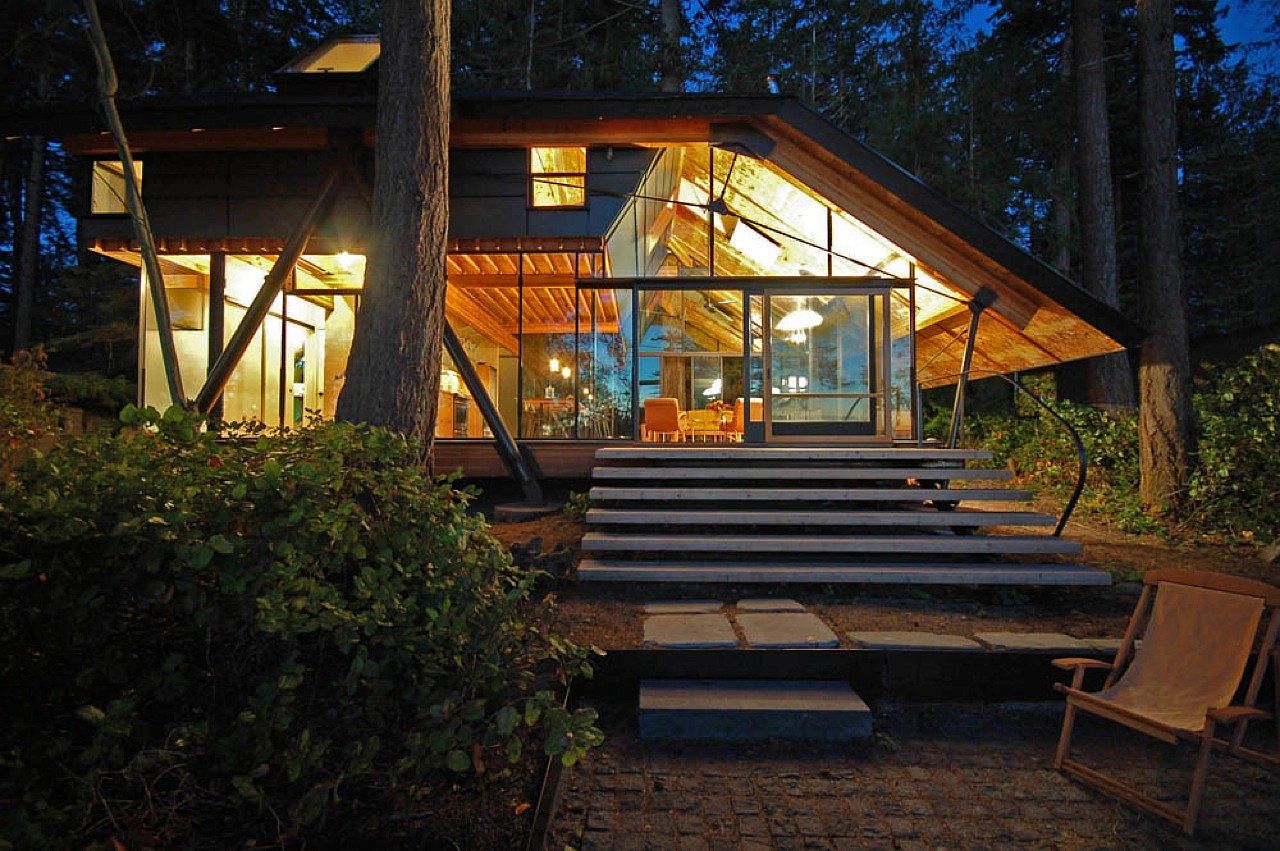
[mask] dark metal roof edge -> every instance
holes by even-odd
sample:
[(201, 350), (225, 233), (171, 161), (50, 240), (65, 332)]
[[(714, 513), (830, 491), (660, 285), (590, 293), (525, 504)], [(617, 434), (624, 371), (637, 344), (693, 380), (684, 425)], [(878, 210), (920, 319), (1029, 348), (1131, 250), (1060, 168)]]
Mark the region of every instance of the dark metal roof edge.
[(967, 211), (873, 148), (835, 125), (800, 101), (792, 99), (778, 111), (778, 118), (838, 156), (853, 168), (871, 178), (901, 199), (1068, 310), (1085, 320), (1124, 346), (1136, 346), (1145, 336), (1145, 331), (1118, 310), (1103, 302), (1071, 280)]

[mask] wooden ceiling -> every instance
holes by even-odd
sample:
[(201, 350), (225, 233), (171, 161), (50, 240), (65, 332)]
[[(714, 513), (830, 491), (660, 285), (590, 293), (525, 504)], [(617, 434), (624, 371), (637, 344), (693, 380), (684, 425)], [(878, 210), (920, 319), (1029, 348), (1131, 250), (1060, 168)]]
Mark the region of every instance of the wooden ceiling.
[[(619, 309), (612, 290), (602, 289), (593, 300), (591, 290), (581, 290), (581, 319), (575, 309), (575, 289), (578, 278), (594, 278), (603, 274), (603, 257), (600, 253), (560, 251), (536, 253), (482, 253), (450, 254), (447, 261), (448, 275), (446, 313), (454, 327), (470, 327), (509, 353), (516, 354), (522, 318), (524, 334), (574, 334), (581, 326), (584, 331), (590, 328), (594, 312), (595, 329), (602, 333), (615, 333), (619, 327)], [(523, 318), (521, 312), (519, 284), (523, 281), (524, 291)], [(519, 272), (523, 257), (523, 277)]]

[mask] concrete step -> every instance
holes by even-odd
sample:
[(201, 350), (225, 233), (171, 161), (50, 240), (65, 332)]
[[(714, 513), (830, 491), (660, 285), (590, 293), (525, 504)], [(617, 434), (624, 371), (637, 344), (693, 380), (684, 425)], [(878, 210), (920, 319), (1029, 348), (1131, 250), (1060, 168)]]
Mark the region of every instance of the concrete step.
[(1078, 555), (1084, 550), (1079, 542), (1049, 535), (952, 535), (946, 534), (902, 535), (785, 535), (655, 534), (589, 532), (582, 537), (581, 548), (583, 552), (711, 553), (802, 553), (833, 554), (837, 553), (956, 554), (1006, 555), (1011, 554), (1045, 554)]
[(623, 560), (604, 558), (584, 558), (577, 568), (579, 581), (712, 583), (839, 583), (866, 584), (1107, 586), (1111, 584), (1111, 575), (1105, 571), (1085, 566), (1065, 563), (931, 563), (926, 561), (897, 563), (835, 563), (831, 562), (789, 563), (774, 561), (716, 561), (712, 562)]
[(702, 740), (757, 741), (775, 739), (813, 741), (850, 741), (868, 738), (872, 732), (871, 710), (846, 682), (813, 680), (647, 680), (640, 681), (638, 719), (641, 738)]
[(589, 495), (593, 502), (616, 501), (654, 501), (663, 502), (684, 501), (732, 501), (739, 502), (760, 501), (777, 502), (782, 500), (820, 502), (836, 501), (847, 502), (910, 502), (978, 500), (987, 501), (1028, 501), (1031, 497), (1030, 492), (1008, 489), (967, 488), (963, 489), (901, 488), (780, 488), (758, 487), (630, 487), (597, 486), (590, 488)]
[(620, 460), (637, 461), (685, 460), (690, 461), (831, 461), (835, 462), (894, 461), (926, 462), (937, 461), (991, 460), (993, 453), (985, 450), (904, 447), (788, 447), (702, 445), (686, 444), (653, 444), (649, 445), (613, 446), (598, 448), (595, 456), (598, 461)]
[(934, 468), (906, 467), (850, 467), (798, 468), (793, 466), (773, 467), (760, 466), (754, 467), (693, 467), (689, 466), (649, 467), (616, 467), (596, 466), (593, 471), (593, 479), (610, 481), (623, 480), (695, 481), (700, 480), (718, 481), (731, 480), (769, 481), (864, 480), (903, 481), (911, 478), (933, 480), (945, 479), (958, 480), (1010, 480), (1013, 474), (1006, 469)]
[(888, 527), (933, 528), (999, 526), (1052, 526), (1057, 522), (1054, 517), (1039, 512), (962, 509), (944, 512), (925, 509), (889, 511), (851, 509), (842, 511), (742, 510), (728, 511), (696, 510), (618, 509), (591, 508), (584, 517), (588, 524), (599, 526), (624, 525), (640, 525), (662, 528), (668, 526), (741, 526)]

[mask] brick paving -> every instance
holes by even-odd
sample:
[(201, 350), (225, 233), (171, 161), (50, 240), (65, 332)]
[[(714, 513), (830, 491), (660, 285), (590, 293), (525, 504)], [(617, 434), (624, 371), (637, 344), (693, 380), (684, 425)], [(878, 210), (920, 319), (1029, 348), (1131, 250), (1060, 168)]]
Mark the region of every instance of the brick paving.
[[(643, 742), (635, 736), (634, 706), (600, 706), (608, 743), (564, 775), (560, 803), (549, 830), (547, 848), (717, 851), (783, 849), (1092, 848), (1280, 848), (1280, 771), (1216, 754), (1196, 840), (1073, 782), (1049, 767), (1062, 710), (1057, 705), (878, 707), (876, 742), (863, 747), (768, 743), (756, 745)], [(1186, 791), (1192, 757), (1188, 746), (1177, 750), (1085, 716), (1078, 723), (1073, 754), (1091, 766), (1118, 768), (1126, 779), (1175, 801)]]

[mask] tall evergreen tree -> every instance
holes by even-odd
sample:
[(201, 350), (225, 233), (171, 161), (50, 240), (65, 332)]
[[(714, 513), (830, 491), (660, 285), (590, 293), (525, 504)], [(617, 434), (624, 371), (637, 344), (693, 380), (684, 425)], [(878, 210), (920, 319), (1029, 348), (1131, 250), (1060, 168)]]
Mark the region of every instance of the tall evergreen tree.
[[(1081, 279), (1084, 286), (1105, 303), (1120, 307), (1116, 223), (1111, 165), (1103, 17), (1101, 0), (1073, 0), (1073, 29), (1079, 190), (1081, 262)], [(1127, 354), (1122, 352), (1089, 360), (1086, 366), (1088, 398), (1091, 404), (1110, 410), (1128, 410), (1134, 406), (1133, 384)]]
[(1178, 498), (1190, 472), (1193, 447), (1190, 370), (1185, 292), (1182, 278), (1177, 187), (1176, 97), (1172, 8), (1169, 0), (1138, 0), (1138, 42), (1142, 170), (1141, 239), (1141, 308), (1147, 336), (1142, 345), (1140, 365), (1140, 492), (1144, 503), (1156, 510), (1168, 510)]
[(437, 407), (445, 295), (448, 216), (448, 152), (450, 105), (450, 6), (447, 0), (383, 0), (376, 128), (375, 177), (372, 218), (376, 241), (371, 248), (359, 319), (355, 328), (345, 384), (336, 410), (340, 419), (388, 426), (422, 447), (423, 459), (430, 457)]

